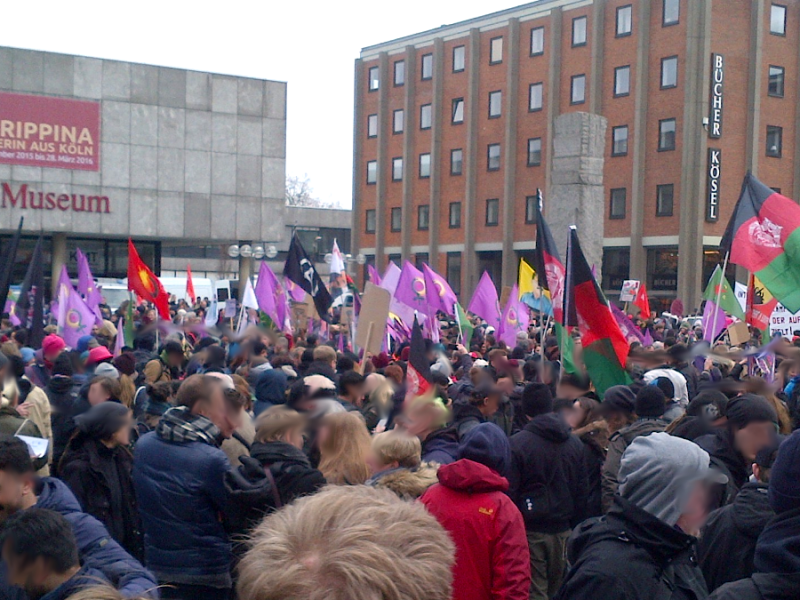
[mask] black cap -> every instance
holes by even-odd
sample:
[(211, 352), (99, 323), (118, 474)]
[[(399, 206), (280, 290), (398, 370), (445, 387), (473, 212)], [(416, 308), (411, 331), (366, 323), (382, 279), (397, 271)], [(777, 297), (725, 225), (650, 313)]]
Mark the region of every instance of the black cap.
[(163, 347), (163, 351), (167, 354), (177, 354), (184, 355), (183, 347), (180, 342), (174, 340), (170, 340), (165, 343)]
[(733, 399), (728, 403), (726, 411), (728, 422), (733, 425), (741, 429), (754, 422), (771, 422), (777, 424), (778, 420), (775, 408), (763, 397), (755, 394), (747, 393)]
[(638, 417), (655, 418), (663, 416), (666, 406), (666, 397), (663, 391), (658, 387), (654, 385), (645, 385), (637, 394), (635, 400), (635, 412)]
[(635, 395), (633, 391), (629, 386), (623, 385), (611, 386), (606, 390), (601, 407), (601, 410), (606, 413), (615, 412), (630, 414), (634, 413), (635, 409)]

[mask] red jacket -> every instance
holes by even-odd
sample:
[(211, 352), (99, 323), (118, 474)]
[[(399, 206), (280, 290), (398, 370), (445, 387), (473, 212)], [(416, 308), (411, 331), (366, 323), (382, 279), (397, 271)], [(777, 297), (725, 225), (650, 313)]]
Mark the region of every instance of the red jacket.
[(456, 561), (454, 567), (453, 600), (528, 600), (530, 584), (530, 561), (524, 521), (519, 510), (505, 493), (508, 488), (507, 480), (486, 466), (467, 459), (461, 459), (454, 463), (440, 467), (438, 474), (439, 484), (433, 486), (419, 499), (449, 533), (456, 546)]

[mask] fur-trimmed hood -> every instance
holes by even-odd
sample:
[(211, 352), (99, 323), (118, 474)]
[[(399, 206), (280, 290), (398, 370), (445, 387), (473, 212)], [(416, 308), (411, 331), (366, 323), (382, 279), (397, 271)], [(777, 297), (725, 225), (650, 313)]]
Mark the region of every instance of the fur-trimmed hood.
[(405, 500), (414, 500), (420, 497), (429, 487), (438, 482), (437, 473), (439, 466), (435, 463), (424, 462), (416, 469), (409, 469), (401, 468), (376, 479), (373, 484), (375, 487), (388, 489), (390, 490)]

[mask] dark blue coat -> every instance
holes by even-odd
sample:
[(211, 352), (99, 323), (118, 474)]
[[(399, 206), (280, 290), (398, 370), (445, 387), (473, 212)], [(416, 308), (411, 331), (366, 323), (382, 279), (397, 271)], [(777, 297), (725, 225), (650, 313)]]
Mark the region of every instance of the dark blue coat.
[(98, 570), (126, 597), (146, 596), (151, 597), (158, 597), (155, 577), (121, 547), (109, 534), (105, 527), (95, 517), (83, 512), (76, 498), (64, 483), (54, 478), (41, 478), (37, 484), (37, 507), (56, 511), (65, 517), (70, 524), (76, 540), (82, 565), (88, 568)]
[(180, 443), (167, 442), (152, 432), (141, 437), (135, 449), (133, 479), (143, 526), (146, 563), (162, 583), (203, 585), (222, 588), (231, 586), (231, 547), (221, 519), (226, 503), (224, 475), (230, 466), (225, 454), (217, 447), (198, 441)]

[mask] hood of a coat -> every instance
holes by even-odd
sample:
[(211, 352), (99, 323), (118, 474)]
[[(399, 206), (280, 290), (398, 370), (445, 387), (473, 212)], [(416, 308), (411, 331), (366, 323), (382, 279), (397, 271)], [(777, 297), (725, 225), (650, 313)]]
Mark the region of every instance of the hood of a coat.
[(557, 413), (547, 413), (535, 417), (525, 426), (525, 430), (535, 434), (546, 440), (557, 443), (563, 443), (569, 440), (571, 435), (571, 430), (568, 424)]
[(80, 504), (66, 484), (58, 479), (50, 477), (43, 477), (38, 480), (36, 489), (37, 497), (36, 507), (55, 511), (63, 515), (69, 513), (82, 512)]
[(48, 390), (54, 394), (61, 395), (70, 393), (74, 384), (72, 377), (67, 376), (55, 375), (49, 380), (47, 386)]
[(285, 404), (286, 400), (287, 374), (280, 369), (269, 369), (262, 372), (258, 377), (255, 387), (255, 395), (257, 400), (263, 402), (267, 402), (271, 404)]
[(712, 458), (726, 467), (730, 473), (736, 486), (741, 488), (747, 480), (747, 472), (744, 459), (734, 447), (731, 434), (725, 429), (717, 429), (714, 433), (700, 437), (695, 440), (698, 445), (709, 453)]
[(768, 494), (768, 485), (761, 483), (748, 483), (741, 490), (734, 500), (732, 508), (734, 522), (738, 530), (752, 538), (757, 538), (766, 525), (775, 515), (769, 503)]
[(438, 481), (437, 476), (438, 465), (430, 463), (422, 463), (417, 469), (410, 469), (402, 468), (391, 471), (380, 477), (375, 478), (374, 487), (389, 489), (402, 498), (407, 499), (415, 499), (423, 495), (427, 489)]
[(296, 464), (300, 464), (310, 468), (310, 462), (306, 455), (299, 449), (285, 442), (276, 441), (267, 443), (255, 442), (251, 445), (250, 456), (263, 464), (270, 465), (280, 462)]
[(800, 509), (781, 514), (769, 523), (759, 537), (756, 548), (754, 563), (757, 572), (764, 573), (779, 573), (783, 574), (800, 573)]
[(451, 464), (440, 467), (437, 474), (440, 484), (447, 488), (469, 493), (483, 493), (497, 491), (504, 492), (508, 490), (509, 484), (507, 480), (496, 472), (486, 466), (468, 459), (461, 459)]

